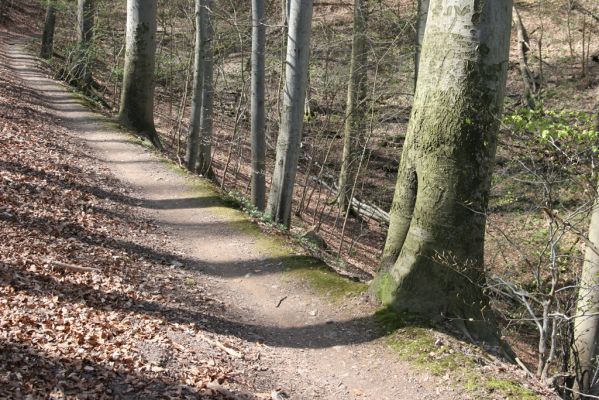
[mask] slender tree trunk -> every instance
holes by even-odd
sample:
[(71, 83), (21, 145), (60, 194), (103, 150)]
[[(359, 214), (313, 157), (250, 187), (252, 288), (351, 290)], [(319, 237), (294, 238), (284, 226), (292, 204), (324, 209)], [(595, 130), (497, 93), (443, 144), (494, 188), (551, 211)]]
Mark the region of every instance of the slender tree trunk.
[(352, 54), (350, 66), (350, 73), (346, 105), (342, 162), (338, 183), (339, 188), (338, 203), (342, 211), (346, 211), (351, 204), (351, 194), (358, 161), (360, 156), (357, 141), (364, 131), (365, 123), (365, 106), (367, 75), (366, 23), (365, 16), (365, 5), (363, 0), (354, 0), (354, 10)]
[(372, 287), (373, 292), (386, 304), (397, 310), (416, 313), (431, 319), (450, 318), (475, 338), (498, 343), (498, 337), (495, 323), (482, 290), (485, 283), (483, 264), (486, 213), (499, 124), (502, 112), (510, 41), (512, 0), (474, 2), (467, 0), (439, 0), (430, 9), (423, 43), (420, 73), (407, 135), (402, 154), (395, 195), (391, 210), (391, 221), (381, 269)]
[[(578, 296), (576, 317), (574, 331), (574, 352), (577, 369), (578, 390), (585, 394), (598, 395), (599, 389), (596, 375), (598, 371), (599, 339), (599, 192), (595, 199), (590, 221), (588, 237), (589, 243), (586, 247)], [(596, 189), (599, 191), (599, 181)]]
[(194, 66), (192, 104), (190, 119), (190, 125), (188, 131), (187, 145), (185, 158), (185, 162), (188, 170), (193, 171), (197, 162), (199, 148), (198, 144), (200, 128), (200, 122), (202, 103), (203, 69), (203, 46), (204, 44), (202, 34), (202, 15), (204, 11), (202, 5), (202, 0), (195, 0), (195, 20), (196, 30), (194, 62)]
[(154, 79), (156, 40), (156, 22), (157, 0), (127, 0), (127, 24), (125, 61), (123, 83), (119, 116), (120, 121), (126, 126), (148, 137), (151, 142), (157, 147), (161, 147), (159, 139), (155, 129), (153, 114), (154, 100)]
[(212, 43), (213, 37), (212, 14), (212, 0), (202, 0), (203, 8), (201, 15), (201, 26), (203, 42), (202, 61), (202, 75), (203, 79), (202, 90), (202, 98), (200, 122), (200, 135), (198, 157), (196, 164), (196, 171), (205, 176), (212, 176), (211, 159), (211, 148), (213, 124), (213, 100), (214, 96), (213, 79), (213, 48)]
[(92, 77), (90, 66), (90, 48), (93, 40), (94, 22), (94, 0), (78, 0), (77, 25), (78, 48), (76, 53), (75, 68), (74, 67), (75, 77), (81, 87), (87, 87), (91, 83)]
[(312, 0), (289, 0), (289, 22), (286, 63), (286, 75), (280, 131), (277, 142), (275, 167), (273, 175), (267, 210), (275, 222), (282, 224), (289, 228), (290, 222), (294, 184), (298, 164), (304, 113), (304, 106), (309, 58), (309, 52), (312, 12)]
[(264, 104), (265, 100), (265, 31), (264, 0), (252, 0), (252, 44), (251, 63), (252, 67), (251, 76), (251, 135), (252, 157), (251, 196), (253, 205), (259, 210), (263, 211), (265, 206), (265, 116)]
[(53, 54), (53, 47), (55, 27), (56, 17), (56, 8), (54, 2), (56, 0), (48, 0), (47, 3), (46, 13), (42, 38), (42, 42), (40, 54), (40, 57), (44, 59), (48, 59), (52, 58)]
[(529, 108), (534, 109), (536, 104), (534, 96), (535, 91), (536, 91), (534, 78), (529, 68), (527, 54), (530, 49), (529, 44), (529, 38), (519, 13), (516, 7), (514, 7), (513, 11), (515, 23), (517, 29), (518, 45), (520, 60), (520, 71), (524, 86), (524, 99)]
[(429, 6), (431, 0), (418, 0), (417, 20), (416, 35), (415, 62), (414, 86), (414, 90), (418, 79), (418, 73), (420, 62), (420, 56), (425, 33)]

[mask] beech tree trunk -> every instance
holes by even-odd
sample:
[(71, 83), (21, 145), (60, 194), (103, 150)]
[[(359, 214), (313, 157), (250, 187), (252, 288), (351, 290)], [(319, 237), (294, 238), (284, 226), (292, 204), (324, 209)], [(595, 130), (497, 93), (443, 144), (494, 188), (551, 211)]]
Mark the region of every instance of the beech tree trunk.
[(153, 114), (154, 100), (154, 79), (156, 40), (156, 22), (157, 0), (127, 0), (127, 17), (126, 44), (124, 74), (119, 116), (121, 123), (147, 137), (156, 147), (161, 148), (159, 139), (155, 129)]
[[(599, 386), (595, 375), (598, 371), (599, 339), (599, 192), (597, 192), (592, 211), (587, 243), (580, 282), (574, 331), (574, 344), (575, 364), (578, 368), (577, 375), (578, 391), (586, 394), (599, 395)], [(596, 190), (599, 191), (599, 182)]]
[(386, 304), (397, 310), (419, 314), (431, 319), (449, 318), (477, 339), (498, 343), (496, 326), (482, 289), (485, 284), (483, 265), (486, 213), (499, 124), (502, 112), (510, 41), (512, 0), (474, 2), (467, 0), (439, 0), (431, 5), (424, 37), (417, 89), (401, 161), (391, 214), (389, 231), (380, 270), (371, 289)]
[(276, 153), (276, 158), (267, 210), (274, 221), (288, 227), (290, 225), (293, 191), (299, 156), (304, 113), (304, 104), (306, 88), (308, 67), (312, 12), (312, 0), (289, 0), (289, 21), (284, 92), (280, 130), (277, 142)]
[(196, 171), (205, 176), (212, 176), (211, 159), (211, 148), (213, 124), (213, 100), (214, 96), (213, 81), (213, 48), (212, 43), (213, 37), (212, 14), (212, 0), (202, 0), (203, 9), (201, 15), (201, 20), (202, 40), (203, 44), (202, 49), (202, 76), (203, 80), (202, 89), (202, 97), (200, 123), (200, 132), (198, 158), (196, 165)]
[(75, 66), (74, 70), (75, 74), (74, 78), (78, 81), (79, 85), (85, 87), (91, 83), (92, 77), (89, 60), (89, 52), (93, 40), (94, 22), (94, 0), (78, 0), (77, 21), (77, 28), (78, 46), (76, 54)]
[(418, 71), (420, 63), (420, 56), (426, 28), (426, 25), (430, 0), (418, 0), (417, 20), (416, 35), (415, 63), (414, 87), (415, 89), (418, 77)]
[(252, 160), (251, 193), (252, 204), (259, 210), (263, 212), (265, 205), (265, 113), (264, 107), (265, 101), (265, 31), (264, 0), (252, 0), (252, 45), (251, 64), (252, 68), (251, 83), (251, 138)]
[(197, 161), (199, 148), (198, 144), (200, 129), (200, 122), (202, 103), (203, 69), (203, 51), (202, 22), (202, 16), (203, 12), (202, 0), (195, 0), (195, 21), (196, 29), (194, 63), (193, 88), (192, 91), (192, 103), (190, 119), (190, 124), (188, 132), (187, 144), (185, 160), (188, 170), (194, 171)]
[(53, 54), (53, 47), (55, 27), (56, 17), (56, 8), (54, 2), (56, 0), (48, 0), (47, 5), (43, 32), (42, 37), (42, 42), (41, 46), (40, 57), (44, 59), (48, 59), (52, 58)]
[(354, 0), (353, 38), (352, 51), (345, 117), (342, 163), (338, 183), (339, 188), (338, 197), (339, 206), (344, 212), (351, 204), (352, 189), (359, 160), (359, 151), (357, 143), (364, 130), (365, 124), (365, 107), (367, 76), (367, 66), (366, 31), (365, 8), (363, 0)]

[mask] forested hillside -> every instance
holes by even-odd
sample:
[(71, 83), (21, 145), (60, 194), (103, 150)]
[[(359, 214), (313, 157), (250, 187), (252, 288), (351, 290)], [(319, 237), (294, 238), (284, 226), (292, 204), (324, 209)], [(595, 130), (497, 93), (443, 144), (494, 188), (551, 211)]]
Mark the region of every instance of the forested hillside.
[[(77, 0), (4, 0), (0, 2), (0, 20), (7, 32), (16, 27), (38, 33), (26, 42), (29, 51), (39, 56), (46, 74), (67, 84), (90, 108), (114, 121), (189, 176), (201, 176), (213, 184), (214, 196), (243, 211), (266, 234), (331, 267), (323, 278), (303, 277), (330, 295), (343, 275), (342, 296), (380, 308), (371, 324), (388, 329), (396, 348), (415, 326), (433, 328), (460, 340), (479, 344), (484, 351), (515, 367), (518, 382), (527, 381), (539, 395), (586, 399), (599, 394), (597, 335), (599, 331), (599, 230), (597, 164), (599, 160), (599, 5), (593, 0), (504, 0), (475, 2), (463, 0), (228, 1), (218, 0)], [(0, 169), (8, 190), (0, 195), (4, 236), (32, 236), (27, 232), (14, 233), (12, 205), (30, 203), (36, 235), (50, 226), (62, 235), (74, 223), (68, 200), (72, 189), (87, 196), (86, 169), (57, 172), (73, 145), (58, 149), (61, 140), (42, 139), (43, 157), (13, 151), (21, 141), (35, 142), (34, 128), (17, 123), (18, 133), (2, 130), (2, 145), (11, 148)], [(16, 239), (1, 248), (10, 287), (38, 273), (30, 267), (13, 277), (9, 264), (25, 266), (23, 251), (41, 263), (92, 264), (109, 270), (122, 268), (125, 255), (93, 251), (94, 258), (75, 257), (81, 250), (60, 242), (50, 253), (19, 249)], [(150, 286), (172, 262), (167, 256), (160, 267), (146, 262), (142, 249), (127, 265), (132, 269), (115, 284)], [(32, 191), (13, 182), (16, 172), (57, 185), (69, 176), (69, 186), (49, 195), (55, 211), (47, 210)], [(100, 237), (155, 235), (134, 220), (120, 227), (115, 221), (94, 222), (90, 229), (108, 229)], [(129, 212), (117, 204), (128, 195), (104, 199), (115, 204), (82, 206), (100, 219)], [(200, 379), (230, 381), (229, 368), (214, 361), (202, 369)], [(442, 357), (446, 338), (433, 340), (413, 350)], [(27, 122), (27, 115), (10, 109), (7, 93), (2, 103), (5, 128), (11, 120)], [(519, 398), (529, 392), (497, 387), (497, 397)], [(177, 208), (195, 211), (216, 206), (192, 202)], [(404, 353), (404, 361), (426, 363), (428, 359)], [(494, 396), (489, 388), (463, 396)], [(136, 301), (155, 301), (150, 290)], [(183, 287), (186, 277), (169, 277)], [(77, 197), (74, 205), (96, 201)], [(142, 279), (145, 267), (155, 271)], [(110, 287), (111, 282), (98, 281), (99, 287)], [(247, 275), (260, 274), (248, 266)], [(212, 388), (214, 396), (228, 395)], [(473, 381), (462, 377), (462, 387)], [(96, 355), (100, 364), (108, 356)], [(85, 153), (68, 156), (85, 159)]]

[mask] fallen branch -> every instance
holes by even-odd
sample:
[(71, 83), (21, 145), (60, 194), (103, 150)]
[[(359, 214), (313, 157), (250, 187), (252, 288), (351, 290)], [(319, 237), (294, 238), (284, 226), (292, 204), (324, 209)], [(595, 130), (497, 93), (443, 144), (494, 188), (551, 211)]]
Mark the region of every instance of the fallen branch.
[[(374, 205), (363, 202), (359, 200), (354, 196), (351, 201), (351, 207), (354, 212), (361, 217), (368, 219), (372, 219), (380, 223), (390, 224), (390, 215), (386, 212), (380, 208)], [(337, 192), (337, 188), (328, 184), (323, 180), (312, 176), (312, 179), (332, 192), (335, 193)]]
[(228, 354), (236, 358), (241, 358), (244, 356), (240, 352), (231, 348), (226, 346), (220, 342), (214, 339), (209, 338), (202, 334), (198, 332), (196, 336), (201, 339), (210, 344), (222, 350)]
[(596, 14), (592, 11), (580, 5), (580, 3), (576, 1), (574, 1), (570, 4), (572, 4), (571, 8), (574, 10), (578, 11), (581, 13), (591, 17), (592, 18), (596, 21), (599, 22), (599, 15)]
[(77, 272), (99, 272), (100, 270), (96, 268), (89, 267), (85, 267), (71, 264), (64, 263), (51, 260), (53, 261), (48, 261), (51, 266), (66, 270)]

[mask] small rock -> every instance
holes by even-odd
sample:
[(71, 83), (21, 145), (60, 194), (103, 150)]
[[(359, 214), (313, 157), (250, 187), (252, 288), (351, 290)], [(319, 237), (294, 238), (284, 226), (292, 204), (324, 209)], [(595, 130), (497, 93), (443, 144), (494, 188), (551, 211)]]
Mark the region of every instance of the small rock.
[(316, 316), (318, 312), (316, 311), (318, 310), (311, 310), (309, 313), (310, 316)]

